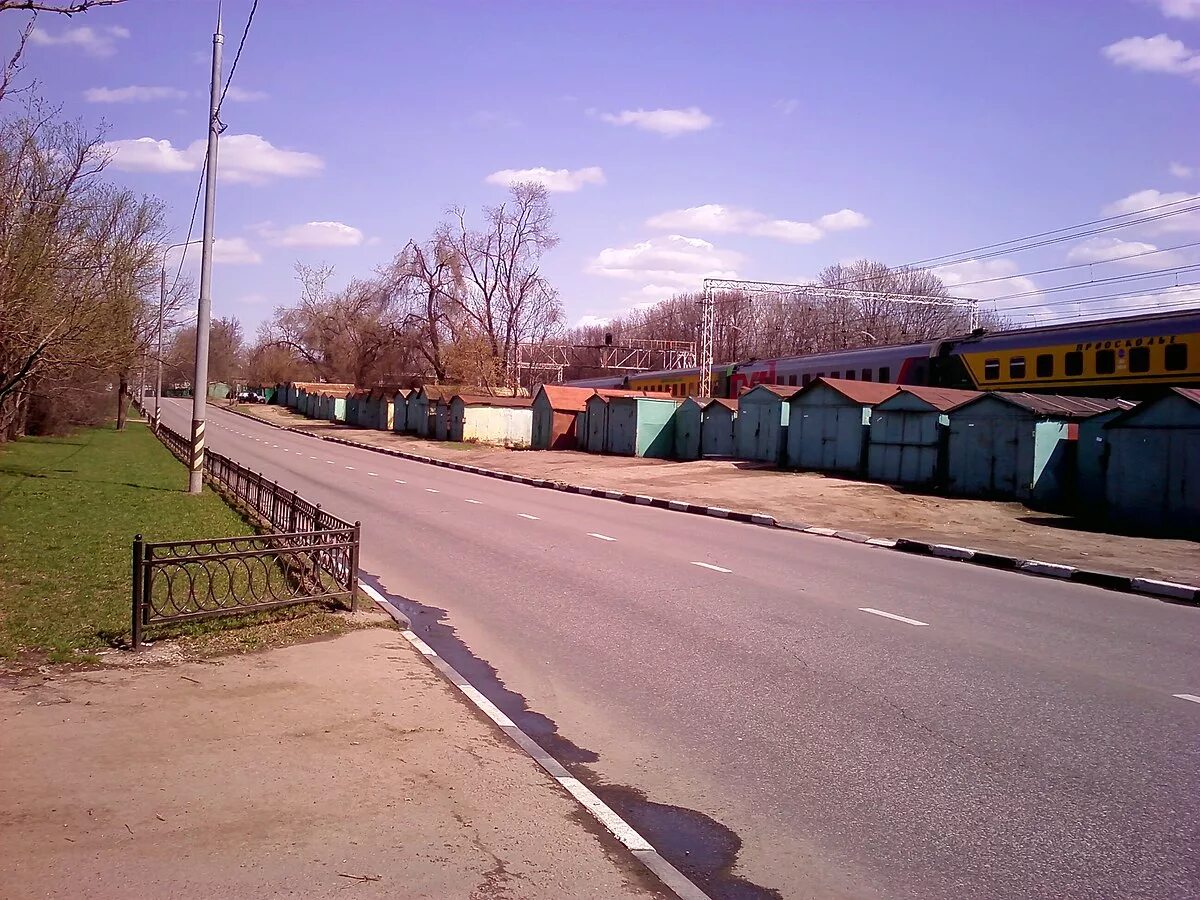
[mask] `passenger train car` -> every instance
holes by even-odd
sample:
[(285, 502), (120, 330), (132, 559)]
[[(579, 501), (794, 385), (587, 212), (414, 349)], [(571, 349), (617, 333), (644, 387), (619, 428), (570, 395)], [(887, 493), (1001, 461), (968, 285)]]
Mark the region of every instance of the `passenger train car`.
[[(735, 398), (746, 388), (762, 383), (800, 387), (821, 376), (893, 383), (988, 390), (1011, 390), (1080, 395), (1138, 397), (1161, 385), (1200, 386), (1200, 311), (1185, 311), (994, 332), (978, 331), (969, 335), (925, 342), (757, 360), (713, 367), (712, 396)], [(682, 397), (698, 394), (700, 373), (694, 368), (572, 381), (572, 385), (660, 390)]]

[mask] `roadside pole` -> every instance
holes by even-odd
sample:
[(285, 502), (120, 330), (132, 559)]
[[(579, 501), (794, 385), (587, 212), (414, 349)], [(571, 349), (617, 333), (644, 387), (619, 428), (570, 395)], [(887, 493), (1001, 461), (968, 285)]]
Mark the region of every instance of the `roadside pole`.
[(200, 494), (203, 482), (204, 451), (208, 368), (209, 330), (211, 306), (211, 279), (215, 209), (218, 141), (220, 129), (218, 118), (221, 77), (221, 59), (223, 39), (219, 14), (217, 27), (213, 37), (213, 45), (205, 184), (205, 201), (202, 244), (202, 258), (196, 328), (196, 350), (193, 382), (193, 405), (190, 466), (188, 493)]

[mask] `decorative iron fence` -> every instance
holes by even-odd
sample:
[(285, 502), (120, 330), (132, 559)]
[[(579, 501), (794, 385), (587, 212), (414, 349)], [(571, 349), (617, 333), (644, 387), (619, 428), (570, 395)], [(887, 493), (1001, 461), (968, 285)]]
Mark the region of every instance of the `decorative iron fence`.
[[(242, 614), (313, 601), (343, 599), (357, 610), (357, 576), (360, 542), (360, 523), (343, 520), (221, 454), (205, 451), (205, 474), (211, 484), (235, 502), (256, 515), (272, 532), (254, 536), (174, 542), (145, 542), (139, 534), (133, 542), (132, 641), (135, 650), (141, 645), (144, 628), (157, 623), (181, 622), (223, 615)], [(181, 435), (161, 423), (156, 433), (168, 449), (185, 464), (190, 462), (191, 444)]]

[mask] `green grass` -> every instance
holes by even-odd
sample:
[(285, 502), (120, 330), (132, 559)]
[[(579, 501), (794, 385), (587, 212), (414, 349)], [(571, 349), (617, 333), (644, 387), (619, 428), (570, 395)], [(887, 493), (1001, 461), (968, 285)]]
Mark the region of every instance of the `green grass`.
[(166, 451), (144, 424), (131, 422), (123, 433), (108, 427), (90, 430), (65, 438), (28, 438), (0, 447), (0, 658), (12, 658), (26, 651), (45, 651), (51, 661), (81, 660), (80, 651), (109, 645), (128, 633), (130, 612), (131, 542), (137, 532), (149, 540), (179, 540), (252, 534), (252, 529), (208, 487), (199, 497), (185, 494), (187, 470)]

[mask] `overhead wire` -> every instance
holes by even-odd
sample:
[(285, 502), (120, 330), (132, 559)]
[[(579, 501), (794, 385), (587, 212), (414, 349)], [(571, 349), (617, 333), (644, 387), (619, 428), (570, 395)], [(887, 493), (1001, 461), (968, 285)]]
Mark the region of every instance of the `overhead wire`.
[[(225, 127), (219, 118), (222, 107), (231, 84), (256, 12), (259, 0), (253, 0), (230, 70), (228, 78), (226, 79), (213, 116), (220, 130), (224, 131)], [(172, 291), (181, 276), (194, 230), (201, 195), (203, 191), (208, 158), (207, 149), (202, 163), (186, 240), (176, 273), (172, 283)]]

